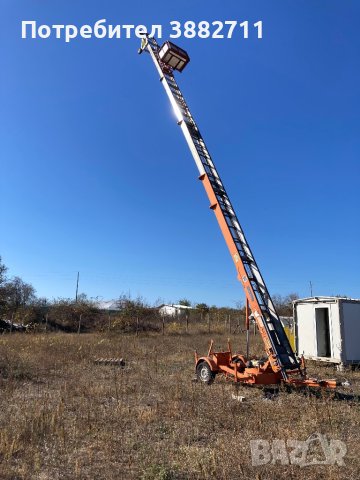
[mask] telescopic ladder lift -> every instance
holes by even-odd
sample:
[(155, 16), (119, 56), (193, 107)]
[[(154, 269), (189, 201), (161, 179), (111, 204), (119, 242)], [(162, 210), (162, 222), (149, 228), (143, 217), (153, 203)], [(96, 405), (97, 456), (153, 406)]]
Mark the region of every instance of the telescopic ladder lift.
[(246, 297), (246, 320), (248, 326), (249, 318), (249, 309), (263, 340), (267, 357), (266, 361), (250, 360), (242, 355), (232, 353), (230, 343), (226, 352), (213, 352), (213, 342), (211, 342), (208, 355), (200, 358), (195, 352), (196, 370), (198, 378), (205, 383), (210, 383), (218, 372), (230, 377), (236, 382), (263, 385), (284, 383), (300, 386), (336, 388), (336, 380), (318, 380), (307, 377), (303, 357), (299, 360), (294, 353), (275, 308), (265, 283), (223, 184), (197, 125), (174, 77), (174, 71), (182, 71), (190, 60), (188, 54), (181, 48), (168, 41), (160, 47), (155, 38), (147, 36), (143, 38), (138, 54), (144, 51), (149, 53), (160, 76), (160, 80), (168, 96), (176, 116), (177, 122), (183, 133), (199, 171), (199, 178), (203, 185), (210, 201), (210, 207), (214, 212), (236, 268), (238, 279), (242, 284)]

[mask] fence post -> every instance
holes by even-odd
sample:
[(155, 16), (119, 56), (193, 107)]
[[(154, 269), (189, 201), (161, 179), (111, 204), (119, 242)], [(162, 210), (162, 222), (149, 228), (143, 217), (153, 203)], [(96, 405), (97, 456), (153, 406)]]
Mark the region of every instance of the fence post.
[(231, 335), (231, 315), (230, 313), (228, 317), (229, 328), (229, 332)]
[(186, 314), (186, 333), (188, 333), (189, 321), (188, 314)]
[(76, 333), (80, 334), (81, 329), (82, 315), (81, 313), (79, 317), (78, 332)]
[(162, 320), (162, 335), (164, 335), (165, 331), (165, 319), (163, 315)]
[(136, 336), (138, 336), (139, 328), (139, 317), (137, 317), (136, 320)]
[(210, 315), (210, 313), (206, 314), (208, 315), (208, 332), (210, 335), (211, 330)]

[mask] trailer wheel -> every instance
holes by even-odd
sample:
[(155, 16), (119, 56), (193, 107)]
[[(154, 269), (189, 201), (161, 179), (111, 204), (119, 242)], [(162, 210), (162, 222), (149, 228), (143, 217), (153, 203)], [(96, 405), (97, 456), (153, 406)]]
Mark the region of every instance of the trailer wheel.
[(215, 374), (211, 369), (207, 362), (206, 361), (202, 361), (197, 365), (196, 372), (198, 380), (208, 385), (212, 383), (213, 382), (215, 378)]

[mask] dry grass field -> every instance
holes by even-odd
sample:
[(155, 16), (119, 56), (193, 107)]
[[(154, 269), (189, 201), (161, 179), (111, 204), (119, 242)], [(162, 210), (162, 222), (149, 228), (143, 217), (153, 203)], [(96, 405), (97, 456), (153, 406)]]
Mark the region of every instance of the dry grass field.
[[(193, 350), (205, 353), (208, 339), (207, 333), (174, 334), (117, 335), (99, 334), (14, 334), (0, 336), (0, 480), (115, 479), (255, 479), (259, 480), (278, 479), (358, 479), (360, 475), (359, 439), (360, 435), (360, 415), (358, 402), (334, 400), (325, 396), (318, 398), (300, 393), (281, 393), (272, 399), (266, 398), (261, 390), (236, 386), (219, 377), (211, 387), (193, 381)], [(305, 440), (314, 433), (326, 434), (328, 438), (345, 442), (347, 450), (343, 466), (334, 465), (301, 466), (281, 463), (253, 466), (250, 448), (250, 440)], [(352, 390), (359, 393), (360, 373), (348, 372), (339, 377), (332, 368), (312, 365), (309, 373), (341, 378), (345, 376), (352, 381)], [(96, 357), (123, 357), (126, 361), (125, 368), (93, 364)], [(238, 335), (232, 337), (233, 344), (244, 349), (244, 336)], [(217, 346), (226, 344), (226, 334), (215, 334), (214, 339)], [(233, 398), (234, 394), (246, 396), (242, 403)]]

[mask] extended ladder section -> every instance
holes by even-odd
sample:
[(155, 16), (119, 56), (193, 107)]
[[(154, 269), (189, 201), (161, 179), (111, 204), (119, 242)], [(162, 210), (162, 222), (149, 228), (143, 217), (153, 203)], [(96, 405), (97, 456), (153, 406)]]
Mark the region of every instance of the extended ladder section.
[(281, 371), (284, 380), (288, 380), (288, 373), (301, 373), (299, 363), (292, 349), (261, 274), (225, 189), (201, 134), (186, 102), (174, 77), (173, 70), (169, 65), (162, 62), (159, 56), (159, 45), (155, 39), (147, 37), (143, 39), (141, 51), (148, 51), (158, 71), (162, 83), (173, 107), (178, 124), (181, 128), (195, 161), (200, 174), (199, 178), (203, 184), (210, 201), (210, 207), (214, 212), (236, 267), (239, 280), (242, 284), (253, 315), (263, 339), (269, 360), (274, 371)]

